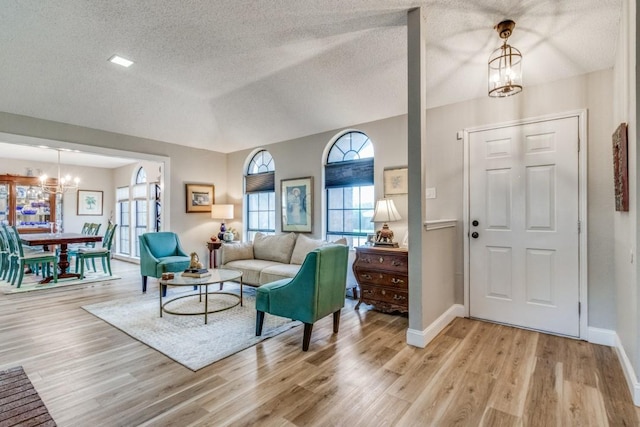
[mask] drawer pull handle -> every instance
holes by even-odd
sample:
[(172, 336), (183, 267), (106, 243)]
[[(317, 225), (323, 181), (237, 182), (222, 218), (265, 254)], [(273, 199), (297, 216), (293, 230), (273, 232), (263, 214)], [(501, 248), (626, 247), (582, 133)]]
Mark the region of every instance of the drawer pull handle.
[(395, 259), (391, 262), (392, 265), (398, 267), (396, 266), (401, 266), (402, 264), (399, 260)]
[(364, 279), (368, 279), (370, 280), (372, 278), (371, 275), (367, 274), (363, 274), (361, 275)]
[(366, 289), (362, 291), (366, 294), (371, 294), (375, 293), (371, 290)]
[(380, 257), (379, 260), (380, 263), (383, 263), (384, 262), (384, 258), (382, 257)]
[(394, 295), (393, 299), (396, 300), (406, 300), (406, 297), (401, 295), (396, 295), (398, 294)]
[(391, 281), (393, 284), (399, 284), (404, 283), (404, 280), (395, 278), (392, 278)]
[(362, 262), (365, 263), (371, 263), (371, 259), (368, 257), (364, 257), (363, 259), (362, 257)]

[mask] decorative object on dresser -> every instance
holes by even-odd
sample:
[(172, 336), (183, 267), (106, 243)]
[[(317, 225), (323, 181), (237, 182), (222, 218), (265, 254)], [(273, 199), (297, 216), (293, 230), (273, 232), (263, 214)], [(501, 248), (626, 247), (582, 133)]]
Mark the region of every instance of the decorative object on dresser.
[(355, 308), (358, 309), (361, 303), (371, 304), (377, 309), (384, 312), (400, 311), (404, 313), (408, 312), (408, 251), (403, 248), (387, 248), (362, 246), (356, 248), (356, 258), (353, 264), (354, 275), (360, 287), (360, 298)]
[(230, 219), (234, 219), (234, 206), (231, 204), (212, 204), (211, 207), (211, 219), (217, 220), (221, 222), (220, 227), (220, 231), (218, 234), (218, 240), (224, 240), (224, 235), (227, 230), (224, 221)]
[(398, 247), (398, 243), (393, 241), (394, 234), (392, 230), (390, 230), (387, 223), (400, 220), (401, 218), (396, 208), (394, 202), (390, 199), (384, 198), (377, 201), (373, 217), (371, 221), (374, 222), (383, 222), (382, 228), (376, 232), (376, 237), (374, 245), (375, 246)]

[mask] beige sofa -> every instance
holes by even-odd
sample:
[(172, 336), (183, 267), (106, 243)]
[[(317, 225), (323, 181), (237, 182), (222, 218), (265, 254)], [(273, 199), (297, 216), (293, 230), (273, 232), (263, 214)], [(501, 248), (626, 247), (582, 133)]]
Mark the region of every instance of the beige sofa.
[(274, 235), (266, 235), (262, 233), (256, 233), (254, 242), (223, 244), (221, 250), (221, 262), (220, 267), (243, 271), (243, 284), (257, 286), (277, 280), (294, 277), (300, 268), (308, 252), (328, 244), (347, 244), (346, 239), (340, 239), (333, 243), (310, 238), (302, 234), (293, 233)]

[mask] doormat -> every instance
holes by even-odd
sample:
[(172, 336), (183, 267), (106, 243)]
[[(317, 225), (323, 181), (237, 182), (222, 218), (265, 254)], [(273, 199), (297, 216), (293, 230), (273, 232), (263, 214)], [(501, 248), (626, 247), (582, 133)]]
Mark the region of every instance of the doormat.
[(57, 425), (50, 415), (46, 407), (21, 366), (0, 372), (0, 425), (4, 427), (28, 425), (33, 426), (54, 427)]

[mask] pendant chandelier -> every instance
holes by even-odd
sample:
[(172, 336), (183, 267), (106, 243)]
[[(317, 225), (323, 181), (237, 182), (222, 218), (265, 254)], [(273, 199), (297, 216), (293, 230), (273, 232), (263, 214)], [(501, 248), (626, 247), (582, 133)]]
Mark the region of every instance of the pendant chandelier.
[(489, 59), (488, 66), (488, 95), (491, 97), (504, 97), (516, 94), (522, 92), (522, 55), (519, 50), (511, 46), (507, 43), (508, 39), (511, 35), (515, 26), (515, 22), (511, 20), (506, 20), (501, 22), (494, 27), (503, 41), (502, 46), (493, 51)]
[(60, 167), (60, 149), (57, 149), (57, 181), (54, 183), (49, 181), (49, 179), (46, 174), (40, 175), (40, 184), (42, 191), (48, 194), (62, 194), (68, 191), (77, 189), (80, 181), (78, 177), (72, 179), (70, 175), (61, 176)]

